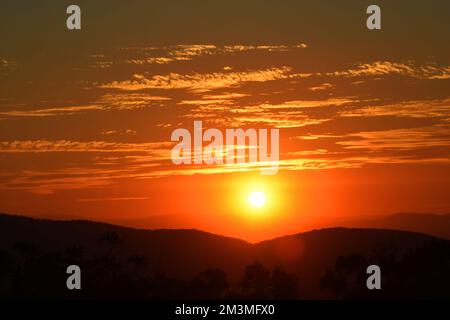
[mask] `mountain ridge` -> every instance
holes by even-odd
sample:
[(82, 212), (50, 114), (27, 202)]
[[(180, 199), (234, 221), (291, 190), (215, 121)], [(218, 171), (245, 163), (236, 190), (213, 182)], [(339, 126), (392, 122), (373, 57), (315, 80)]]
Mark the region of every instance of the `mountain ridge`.
[[(82, 269), (91, 272), (91, 262), (84, 266), (83, 261), (95, 261), (103, 266), (104, 260), (109, 261), (109, 268), (114, 268), (117, 263), (125, 264), (137, 258), (149, 262), (139, 275), (148, 278), (160, 275), (158, 279), (192, 279), (206, 270), (222, 270), (226, 275), (232, 289), (237, 287), (242, 279), (243, 272), (259, 266), (254, 263), (259, 263), (270, 271), (280, 268), (299, 281), (302, 292), (299, 297), (308, 299), (327, 298), (333, 297), (324, 293), (319, 284), (325, 274), (336, 267), (340, 257), (349, 257), (356, 256), (365, 257), (374, 263), (383, 263), (384, 255), (394, 253), (397, 260), (433, 242), (444, 241), (448, 245), (450, 241), (443, 240), (424, 234), (408, 231), (388, 230), (368, 228), (351, 228), (339, 227), (315, 230), (275, 238), (255, 243), (193, 229), (167, 229), (151, 230), (135, 229), (99, 222), (93, 222), (85, 220), (58, 221), (0, 214), (0, 259), (3, 254), (15, 256), (25, 247), (33, 255), (52, 256), (66, 256), (68, 252), (82, 252), (81, 256), (73, 261), (69, 254), (67, 262), (82, 263)], [(95, 286), (95, 276), (87, 286)], [(134, 275), (134, 271), (127, 271), (126, 276)], [(100, 273), (110, 272), (107, 268)]]

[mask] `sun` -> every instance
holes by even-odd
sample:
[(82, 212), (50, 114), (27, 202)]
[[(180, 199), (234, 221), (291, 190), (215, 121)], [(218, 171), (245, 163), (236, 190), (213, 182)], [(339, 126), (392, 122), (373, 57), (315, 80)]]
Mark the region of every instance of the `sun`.
[(248, 199), (247, 199), (249, 204), (253, 207), (258, 208), (264, 206), (266, 202), (266, 196), (264, 192), (258, 191), (254, 191), (249, 194)]

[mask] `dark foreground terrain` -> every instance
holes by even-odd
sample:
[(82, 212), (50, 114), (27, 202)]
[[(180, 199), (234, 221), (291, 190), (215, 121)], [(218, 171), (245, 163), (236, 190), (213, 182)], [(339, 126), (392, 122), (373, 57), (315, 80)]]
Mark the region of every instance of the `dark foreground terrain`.
[[(416, 298), (425, 299), (450, 297), (450, 242), (423, 234), (396, 230), (336, 228), (319, 230), (283, 237), (254, 244), (195, 230), (140, 230), (86, 221), (60, 221), (42, 220), (0, 214), (0, 298), (57, 298), (100, 299), (110, 298), (127, 299), (176, 299), (180, 298), (203, 299), (392, 299)], [(82, 273), (82, 289), (70, 291), (66, 287), (66, 267), (74, 264), (80, 266)], [(366, 267), (373, 263), (381, 267), (382, 290), (368, 290), (366, 286)]]

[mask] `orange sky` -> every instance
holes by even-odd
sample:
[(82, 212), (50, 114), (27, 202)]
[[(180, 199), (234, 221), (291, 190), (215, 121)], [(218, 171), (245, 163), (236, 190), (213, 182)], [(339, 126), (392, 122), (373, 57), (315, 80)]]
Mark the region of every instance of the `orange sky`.
[[(214, 4), (172, 5), (166, 3), (134, 5), (124, 8), (113, 0), (110, 10), (104, 14), (100, 4), (80, 2), (85, 19), (81, 31), (74, 33), (59, 25), (64, 8), (51, 1), (40, 7), (31, 4), (27, 11), (19, 5), (8, 4), (0, 20), (11, 32), (0, 31), (6, 44), (0, 50), (0, 212), (59, 218), (80, 218), (107, 221), (141, 227), (192, 227), (251, 240), (258, 240), (336, 223), (348, 217), (405, 212), (450, 213), (450, 116), (450, 69), (449, 28), (446, 10), (436, 5), (403, 7), (398, 4), (380, 3), (385, 16), (382, 31), (367, 31), (363, 6), (349, 3), (338, 7), (334, 3), (308, 4), (289, 3), (281, 6), (250, 1), (244, 5), (234, 1)], [(258, 168), (235, 166), (175, 166), (170, 162), (171, 132), (177, 128), (192, 129), (194, 120), (202, 120), (205, 128), (280, 128), (280, 172), (273, 176), (260, 176)], [(259, 189), (266, 191), (267, 205), (258, 210), (250, 207), (245, 199), (250, 191)], [(428, 22), (418, 26), (408, 23), (415, 18)], [(46, 18), (29, 21), (27, 15)]]

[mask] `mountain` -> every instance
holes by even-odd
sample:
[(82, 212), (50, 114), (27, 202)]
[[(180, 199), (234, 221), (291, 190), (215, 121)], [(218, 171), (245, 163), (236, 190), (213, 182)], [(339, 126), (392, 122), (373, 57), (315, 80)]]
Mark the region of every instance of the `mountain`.
[(345, 225), (355, 227), (369, 227), (387, 229), (392, 229), (410, 231), (428, 234), (437, 237), (450, 240), (450, 214), (439, 215), (437, 214), (415, 213), (400, 213), (382, 217), (374, 217), (370, 219), (353, 219), (342, 224)]
[[(209, 284), (224, 283), (221, 290), (227, 293), (214, 294), (215, 297), (226, 295), (234, 298), (267, 296), (309, 298), (362, 297), (361, 284), (365, 288), (365, 280), (346, 285), (345, 290), (334, 293), (334, 283), (323, 283), (324, 276), (356, 272), (358, 277), (366, 278), (365, 269), (369, 264), (379, 264), (383, 269), (385, 279), (396, 283), (399, 273), (417, 280), (423, 271), (440, 275), (447, 270), (450, 256), (450, 243), (427, 235), (412, 232), (392, 230), (337, 228), (323, 229), (282, 237), (253, 244), (240, 240), (199, 231), (182, 229), (142, 230), (89, 221), (56, 221), (5, 215), (0, 215), (0, 297), (12, 295), (31, 297), (44, 290), (49, 297), (55, 294), (71, 297), (65, 288), (65, 268), (71, 264), (79, 264), (84, 274), (84, 290), (77, 296), (90, 298), (121, 297), (161, 297), (165, 298), (198, 297), (191, 292), (202, 292), (204, 298), (212, 298), (215, 291), (207, 290)], [(422, 288), (430, 285), (446, 286), (445, 278), (435, 282), (427, 281), (414, 291), (411, 287), (407, 290), (421, 296), (433, 291), (436, 287)], [(426, 255), (428, 264), (414, 270), (412, 274), (401, 270), (410, 261), (424, 261), (420, 255)], [(396, 287), (387, 285), (383, 292), (399, 298), (404, 292)], [(264, 283), (268, 289), (260, 289), (259, 283)], [(144, 262), (139, 270), (137, 262)], [(298, 282), (298, 289), (291, 285)], [(351, 261), (351, 269), (345, 261)], [(158, 288), (157, 293), (148, 290)], [(43, 274), (33, 275), (35, 271)]]
[(206, 266), (218, 266), (228, 270), (237, 265), (244, 265), (251, 250), (251, 245), (245, 241), (216, 235), (196, 230), (178, 229), (141, 230), (123, 227), (102, 223), (78, 220), (72, 221), (58, 221), (6, 215), (0, 214), (0, 250), (6, 250), (18, 243), (28, 243), (37, 245), (40, 250), (47, 252), (58, 252), (75, 246), (83, 248), (84, 254), (88, 256), (98, 254), (101, 250), (98, 241), (101, 236), (111, 232), (117, 234), (119, 241), (113, 253), (121, 259), (130, 255), (142, 255), (148, 258), (151, 272), (162, 272), (177, 277), (189, 277), (202, 270)]

